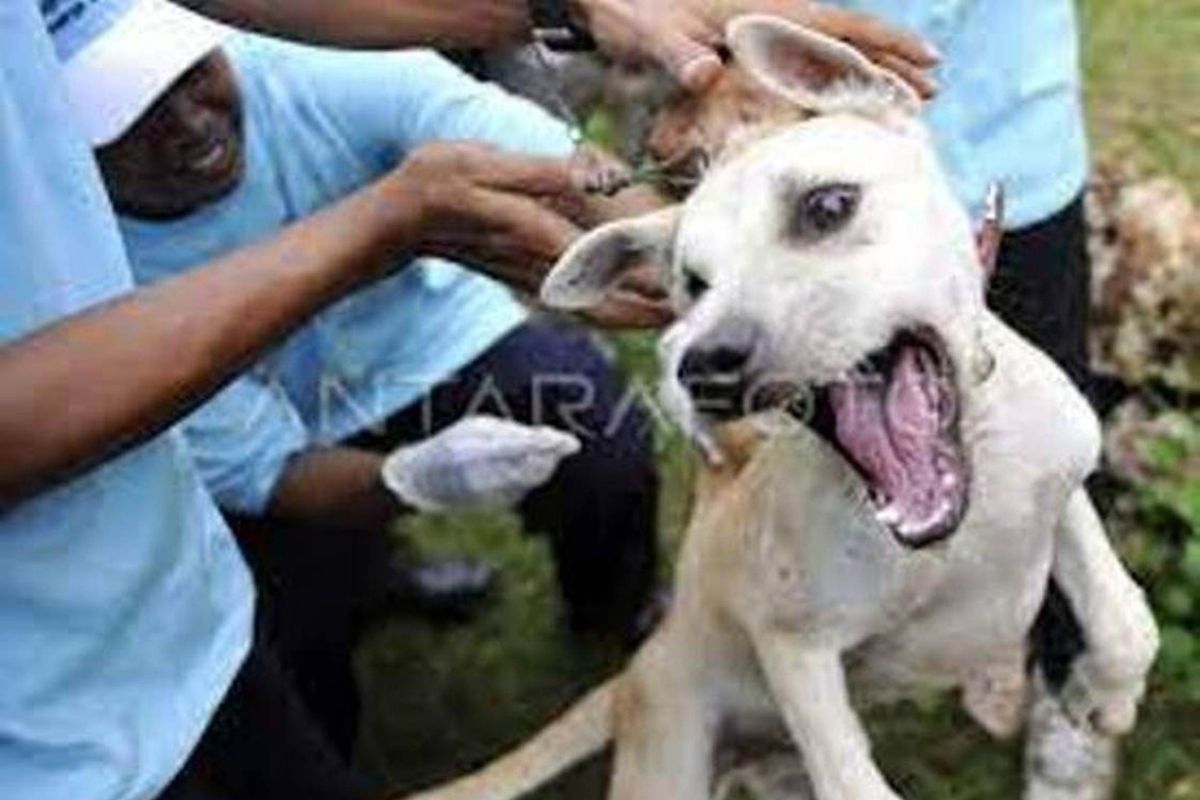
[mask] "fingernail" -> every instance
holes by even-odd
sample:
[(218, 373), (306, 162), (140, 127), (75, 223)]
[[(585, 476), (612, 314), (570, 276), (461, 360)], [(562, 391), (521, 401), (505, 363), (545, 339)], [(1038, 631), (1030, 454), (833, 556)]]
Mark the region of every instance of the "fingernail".
[(552, 449), (559, 450), (565, 450), (571, 453), (576, 452), (581, 448), (582, 444), (577, 436), (571, 433), (547, 426), (545, 429), (547, 435), (547, 439), (552, 443)]
[(683, 66), (680, 72), (680, 79), (684, 86), (693, 91), (701, 91), (707, 88), (719, 77), (723, 66), (719, 58), (714, 55), (705, 55), (694, 59)]
[(941, 61), (943, 57), (941, 51), (931, 43), (927, 41), (923, 43), (924, 54), (932, 61)]

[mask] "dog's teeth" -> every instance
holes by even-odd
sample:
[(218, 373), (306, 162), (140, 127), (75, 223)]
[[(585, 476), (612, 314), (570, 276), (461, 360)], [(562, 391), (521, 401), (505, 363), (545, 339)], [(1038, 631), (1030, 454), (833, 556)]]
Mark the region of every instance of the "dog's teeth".
[(925, 521), (914, 522), (910, 521), (899, 526), (897, 530), (902, 536), (913, 537), (923, 536), (927, 534), (932, 525), (932, 520), (923, 520)]
[(925, 519), (917, 521), (908, 521), (897, 527), (897, 531), (903, 536), (914, 537), (924, 535), (940, 521), (949, 516), (952, 511), (952, 502), (944, 498), (938, 505)]
[(876, 511), (876, 519), (882, 524), (889, 526), (895, 526), (901, 521), (902, 515), (900, 509), (894, 504), (890, 504), (884, 508)]

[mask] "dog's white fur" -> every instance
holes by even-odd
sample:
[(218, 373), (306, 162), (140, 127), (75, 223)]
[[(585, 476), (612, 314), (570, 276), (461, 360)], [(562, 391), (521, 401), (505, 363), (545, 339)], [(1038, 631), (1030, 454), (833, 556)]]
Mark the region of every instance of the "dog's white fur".
[[(711, 287), (698, 301), (676, 295), (682, 318), (662, 340), (667, 398), (680, 419), (700, 432), (701, 422), (675, 376), (682, 355), (732, 315), (752, 318), (765, 333), (754, 369), (801, 385), (837, 379), (904, 327), (920, 324), (936, 329), (949, 350), (962, 402), (961, 436), (973, 474), (967, 514), (954, 536), (936, 547), (910, 551), (876, 520), (860, 478), (829, 445), (783, 415), (768, 415), (769, 434), (733, 430), (724, 466), (707, 471), (679, 560), (675, 602), (665, 622), (623, 672), (514, 754), (459, 782), (419, 797), (423, 800), (499, 800), (526, 791), (613, 737), (617, 756), (610, 797), (620, 800), (704, 800), (713, 788), (713, 752), (722, 733), (754, 730), (782, 716), (819, 800), (895, 798), (875, 763), (854, 706), (927, 687), (960, 688), (969, 711), (994, 733), (1015, 730), (1025, 703), (1026, 638), (1052, 573), (1078, 615), (1088, 645), (1061, 700), (1073, 727), (1098, 741), (1130, 729), (1158, 637), (1142, 594), (1120, 565), (1082, 486), (1099, 453), (1099, 425), (1086, 402), (1051, 361), (987, 312), (970, 222), (945, 181), (909, 93), (846, 46), (771, 18), (751, 17), (734, 22), (728, 36), (736, 56), (752, 73), (815, 113), (813, 119), (734, 145), (680, 209), (606, 226), (581, 239), (563, 258), (543, 290), (548, 301), (575, 308), (597, 301), (633, 255), (669, 264), (680, 287), (684, 269), (701, 275)], [(788, 240), (789, 201), (806, 187), (833, 182), (863, 186), (861, 205), (848, 227), (814, 241)]]

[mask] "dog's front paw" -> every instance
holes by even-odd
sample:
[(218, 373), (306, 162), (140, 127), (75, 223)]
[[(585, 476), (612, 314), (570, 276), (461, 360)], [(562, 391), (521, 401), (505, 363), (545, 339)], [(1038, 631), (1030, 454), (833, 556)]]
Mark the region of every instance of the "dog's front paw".
[(1145, 691), (1145, 669), (1121, 670), (1117, 672), (1085, 652), (1074, 664), (1069, 678), (1061, 691), (1060, 700), (1066, 713), (1077, 726), (1086, 726), (1105, 736), (1121, 736), (1131, 731), (1136, 722), (1138, 706)]
[(1130, 731), (1136, 722), (1137, 708), (1145, 690), (1147, 676), (1159, 649), (1158, 630), (1148, 604), (1139, 589), (1131, 588), (1131, 595), (1104, 618), (1101, 624), (1088, 631), (1087, 648), (1074, 663), (1069, 677), (1061, 693), (1061, 700), (1066, 711), (1076, 724), (1086, 724), (1102, 734), (1111, 736), (1122, 735)]
[(1046, 692), (1044, 684), (1038, 677), (1036, 698), (1031, 708), (1025, 759), (1025, 783), (1024, 800), (1108, 800), (1112, 795), (1117, 769), (1117, 740), (1110, 736), (1102, 735), (1089, 726), (1079, 726), (1067, 716), (1062, 703)]

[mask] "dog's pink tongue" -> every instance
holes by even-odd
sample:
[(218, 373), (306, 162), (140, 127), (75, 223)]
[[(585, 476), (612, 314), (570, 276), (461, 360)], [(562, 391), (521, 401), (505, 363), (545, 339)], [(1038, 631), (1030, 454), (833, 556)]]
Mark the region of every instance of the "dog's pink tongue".
[(921, 348), (906, 345), (899, 353), (889, 376), (874, 375), (837, 384), (830, 389), (838, 441), (868, 478), (869, 483), (882, 507), (879, 517), (903, 538), (918, 541), (929, 536), (950, 512), (947, 488), (939, 462), (941, 422), (938, 411), (937, 371), (928, 354)]

